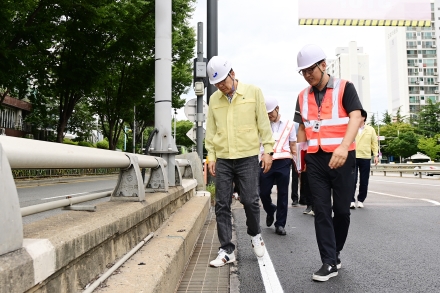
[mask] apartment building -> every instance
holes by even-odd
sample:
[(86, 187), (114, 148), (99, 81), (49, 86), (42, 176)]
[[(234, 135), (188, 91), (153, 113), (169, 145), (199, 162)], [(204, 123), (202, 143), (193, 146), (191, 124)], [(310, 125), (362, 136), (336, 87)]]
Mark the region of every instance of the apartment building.
[(371, 111), (370, 96), (370, 85), (369, 62), (369, 56), (363, 52), (363, 47), (357, 47), (356, 41), (350, 42), (348, 47), (338, 47), (335, 51), (336, 59), (327, 59), (327, 73), (333, 76), (351, 81), (354, 85), (357, 91), (362, 104), (365, 110), (369, 112)]
[(440, 0), (436, 0), (431, 3), (431, 27), (390, 27), (386, 28), (386, 44), (387, 76), (388, 90), (387, 94), (388, 106), (388, 112), (395, 115), (399, 108), (403, 116), (415, 118), (422, 107), (430, 100), (433, 102), (439, 102), (439, 85), (438, 72), (439, 57), (437, 53), (437, 40), (440, 35)]

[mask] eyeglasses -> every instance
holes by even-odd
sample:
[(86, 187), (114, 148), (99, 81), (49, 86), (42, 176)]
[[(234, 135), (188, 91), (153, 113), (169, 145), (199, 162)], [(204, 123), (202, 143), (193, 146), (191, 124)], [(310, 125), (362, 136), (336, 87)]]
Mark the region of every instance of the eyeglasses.
[(214, 84), (217, 88), (220, 84), (224, 84), (225, 83), (227, 78), (228, 78), (229, 74), (224, 78), (226, 79), (223, 79), (223, 80), (219, 82)]
[(300, 75), (304, 76), (308, 74), (309, 74), (309, 75), (313, 73), (315, 69), (318, 65), (318, 63), (317, 63), (312, 66), (308, 68), (300, 70), (299, 73)]

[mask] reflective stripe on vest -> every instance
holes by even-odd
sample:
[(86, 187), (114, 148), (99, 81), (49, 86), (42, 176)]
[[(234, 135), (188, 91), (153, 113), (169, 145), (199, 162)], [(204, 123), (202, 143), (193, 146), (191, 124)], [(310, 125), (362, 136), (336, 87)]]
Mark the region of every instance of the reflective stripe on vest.
[(291, 149), (287, 150), (283, 149), (284, 146), (290, 135), (293, 126), (293, 122), (294, 121), (288, 120), (283, 130), (282, 134), (277, 142), (274, 147), (274, 151), (273, 158), (274, 160), (279, 159), (292, 158), (292, 156), (290, 150)]
[[(345, 110), (342, 105), (342, 99), (345, 87), (347, 81), (335, 78), (334, 79), (334, 88), (327, 88), (326, 92), (322, 100), (320, 118), (321, 123), (319, 132), (313, 132), (313, 127), (318, 120), (318, 107), (316, 103), (314, 92), (312, 91), (310, 86), (303, 90), (299, 96), (300, 101), (299, 102), (301, 113), (305, 128), (308, 145), (308, 152), (313, 153), (318, 151), (320, 146), (325, 152), (333, 152), (341, 143), (345, 134), (349, 120), (349, 118)], [(349, 146), (349, 150), (355, 150), (355, 144), (354, 142)]]

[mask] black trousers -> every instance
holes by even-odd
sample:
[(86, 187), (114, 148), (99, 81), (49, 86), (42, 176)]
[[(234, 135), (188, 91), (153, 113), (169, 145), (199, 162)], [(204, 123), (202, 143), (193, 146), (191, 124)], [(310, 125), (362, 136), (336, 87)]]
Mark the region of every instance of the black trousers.
[(305, 158), (306, 163), (310, 189), (313, 199), (315, 218), (315, 232), (322, 262), (332, 265), (336, 265), (337, 257), (344, 246), (348, 233), (350, 222), (350, 204), (354, 188), (355, 172), (355, 151), (349, 151), (347, 159), (343, 166), (336, 169), (331, 169), (328, 165), (333, 153), (326, 153), (320, 149), (317, 153), (308, 153)]
[(308, 177), (307, 172), (301, 172), (300, 179), (300, 193), (301, 203), (306, 205), (309, 206), (309, 205), (313, 206), (313, 200), (310, 189)]
[(241, 202), (243, 204), (246, 217), (247, 232), (251, 237), (261, 233), (260, 222), (259, 189), (259, 175), (260, 169), (258, 160), (258, 156), (252, 156), (238, 159), (217, 159), (215, 167), (216, 174), (215, 178), (216, 198), (215, 211), (216, 217), (218, 238), (221, 246), (219, 248), (223, 249), (228, 253), (232, 253), (235, 249), (235, 245), (232, 241), (232, 214), (231, 209), (233, 186), (234, 180), (239, 187)]
[[(299, 176), (296, 168), (296, 164), (292, 161), (291, 182), (291, 197), (292, 201), (297, 201), (299, 200), (298, 189)], [(301, 200), (302, 202), (302, 197)]]
[[(263, 207), (267, 214), (272, 214), (276, 211), (276, 220), (274, 224), (276, 228), (280, 226), (285, 227), (287, 218), (288, 206), (288, 195), (291, 165), (291, 159), (280, 159), (273, 161), (271, 169), (267, 173), (263, 173), (262, 168), (260, 171), (260, 197)], [(277, 191), (277, 203), (276, 205), (272, 203), (271, 195), (271, 191), (274, 184), (276, 179)]]
[(359, 193), (357, 198), (359, 202), (364, 202), (367, 196), (368, 188), (370, 173), (371, 159), (368, 159), (356, 158), (355, 182), (354, 190), (352, 198), (352, 202), (355, 202), (355, 194), (358, 176), (358, 172), (360, 176), (359, 190)]

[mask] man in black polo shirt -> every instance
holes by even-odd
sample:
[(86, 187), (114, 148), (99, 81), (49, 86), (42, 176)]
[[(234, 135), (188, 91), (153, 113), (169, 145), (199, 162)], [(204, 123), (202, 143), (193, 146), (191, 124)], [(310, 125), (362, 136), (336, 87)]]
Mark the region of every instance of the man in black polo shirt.
[(325, 73), (326, 67), (325, 54), (318, 45), (307, 45), (298, 52), (297, 60), (299, 72), (309, 84), (298, 96), (294, 121), (300, 123), (297, 138), (298, 143), (307, 142), (307, 153), (305, 159), (311, 194), (313, 198), (315, 218), (315, 232), (322, 262), (322, 267), (311, 277), (316, 281), (326, 281), (330, 278), (338, 275), (338, 270), (341, 266), (339, 254), (345, 244), (350, 222), (350, 205), (355, 179), (355, 137), (362, 120), (361, 112), (362, 106), (353, 84), (347, 81), (333, 77)]

